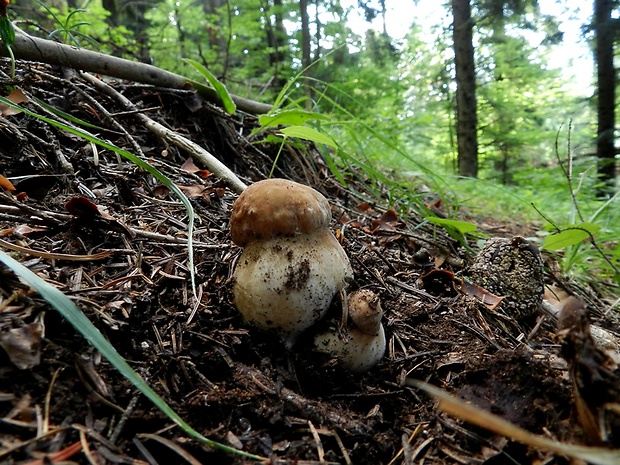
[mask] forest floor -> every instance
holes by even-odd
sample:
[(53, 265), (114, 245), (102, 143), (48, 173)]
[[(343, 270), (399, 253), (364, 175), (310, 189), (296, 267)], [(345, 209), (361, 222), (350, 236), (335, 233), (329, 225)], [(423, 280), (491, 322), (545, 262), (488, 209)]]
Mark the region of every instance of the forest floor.
[[(381, 199), (372, 199), (360, 177), (352, 175), (346, 188), (335, 180), (318, 152), (310, 146), (294, 146), (280, 156), (274, 175), (314, 186), (329, 199), (334, 215), (332, 227), (350, 258), (356, 277), (350, 289), (367, 288), (380, 295), (388, 344), (384, 359), (368, 373), (353, 376), (324, 354), (314, 351), (307, 335), (289, 352), (274, 335), (249, 327), (232, 304), (231, 275), (241, 249), (230, 242), (228, 220), (236, 194), (214, 175), (192, 169), (187, 154), (157, 138), (123, 107), (72, 71), (20, 62), (17, 80), (27, 108), (51, 117), (36, 99), (99, 127), (88, 130), (133, 153), (139, 146), (145, 159), (181, 187), (192, 201), (197, 217), (194, 239), (198, 300), (194, 298), (189, 280), (186, 235), (187, 213), (179, 201), (153, 177), (117, 155), (30, 116), (5, 110), (0, 120), (0, 174), (11, 179), (17, 191), (0, 194), (0, 237), (4, 242), (43, 254), (10, 251), (11, 255), (73, 299), (126, 360), (189, 424), (211, 439), (282, 464), (569, 463), (568, 459), (514, 442), (441, 413), (433, 399), (406, 381), (422, 379), (532, 432), (569, 443), (593, 443), (575, 413), (575, 394), (552, 317), (540, 312), (520, 322), (497, 314), (456, 291), (447, 273), (429, 280), (428, 272), (436, 268), (458, 273), (472, 261), (472, 254), (440, 229), (424, 223), (415, 211), (388, 213)], [(128, 382), (36, 293), (3, 267), (0, 271), (0, 391), (0, 463), (163, 464), (177, 462), (230, 464), (253, 463), (250, 459), (207, 447), (187, 436)], [(247, 114), (228, 115), (188, 90), (160, 89), (114, 80), (109, 83), (153, 119), (209, 150), (248, 184), (267, 177), (279, 148), (251, 134), (257, 119)], [(531, 235), (534, 229), (527, 225), (497, 223), (491, 218), (466, 218), (490, 236)], [(595, 324), (618, 330), (603, 296), (581, 289)], [(546, 284), (575, 289), (557, 275), (552, 259), (546, 255)], [(58, 259), (44, 253), (84, 255), (113, 251), (101, 260), (77, 261)], [(338, 319), (339, 301), (335, 298), (327, 318)]]

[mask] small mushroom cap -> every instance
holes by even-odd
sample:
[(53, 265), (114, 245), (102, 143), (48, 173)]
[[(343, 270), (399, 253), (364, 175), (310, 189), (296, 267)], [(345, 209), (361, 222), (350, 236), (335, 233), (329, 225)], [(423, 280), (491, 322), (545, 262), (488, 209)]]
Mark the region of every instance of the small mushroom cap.
[(349, 316), (356, 327), (363, 332), (370, 335), (374, 335), (378, 334), (381, 324), (383, 313), (380, 303), (379, 297), (374, 293), (367, 289), (359, 289), (348, 296)]
[(285, 237), (308, 233), (327, 226), (331, 220), (331, 210), (327, 199), (317, 191), (307, 186), (286, 179), (267, 179), (252, 184), (244, 191), (234, 203), (230, 221), (230, 230), (232, 241), (236, 244), (243, 247), (252, 242), (259, 240), (266, 240), (280, 236)]

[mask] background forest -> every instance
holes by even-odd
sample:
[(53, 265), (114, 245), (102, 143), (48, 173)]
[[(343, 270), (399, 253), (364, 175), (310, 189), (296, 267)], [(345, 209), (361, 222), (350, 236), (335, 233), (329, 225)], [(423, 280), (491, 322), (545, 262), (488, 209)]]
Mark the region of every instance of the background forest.
[[(457, 0), (430, 8), (428, 2), (284, 0), (195, 1), (149, 0), (134, 3), (116, 0), (68, 1), (20, 0), (10, 7), (18, 26), (32, 34), (133, 59), (196, 78), (197, 72), (181, 59), (188, 58), (202, 63), (234, 94), (285, 108), (299, 107), (316, 114), (306, 122), (335, 140), (338, 148), (323, 150), (336, 172), (360, 170), (375, 180), (398, 186), (392, 205), (408, 201), (400, 196), (404, 184), (411, 193), (427, 189), (440, 195), (453, 213), (466, 206), (468, 212), (530, 220), (548, 218), (559, 228), (577, 221), (571, 190), (587, 215), (596, 213), (615, 186), (614, 109), (615, 95), (613, 2), (597, 0), (592, 4), (568, 1), (534, 1)], [(581, 47), (566, 51), (564, 32), (578, 24)], [(607, 208), (604, 229), (618, 224), (612, 209)], [(611, 70), (591, 65), (611, 59)], [(390, 14), (404, 19), (388, 25)], [(599, 100), (597, 85), (607, 93)], [(613, 53), (602, 57), (604, 46)]]

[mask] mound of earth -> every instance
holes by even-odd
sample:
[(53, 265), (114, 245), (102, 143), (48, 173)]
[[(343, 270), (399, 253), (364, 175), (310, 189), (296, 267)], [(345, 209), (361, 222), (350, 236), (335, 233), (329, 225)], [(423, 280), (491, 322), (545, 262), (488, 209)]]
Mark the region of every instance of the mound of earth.
[[(233, 305), (230, 278), (241, 249), (230, 242), (228, 222), (237, 193), (183, 150), (152, 133), (133, 111), (74, 71), (32, 62), (19, 62), (16, 81), (4, 80), (24, 109), (79, 128), (145, 159), (184, 191), (196, 212), (194, 239), (196, 297), (190, 282), (187, 242), (187, 212), (173, 192), (145, 170), (108, 149), (30, 115), (4, 108), (0, 123), (0, 174), (16, 187), (0, 194), (0, 248), (70, 297), (138, 373), (184, 420), (210, 439), (277, 464), (568, 463), (567, 459), (516, 443), (439, 412), (433, 399), (407, 382), (413, 379), (433, 384), (534, 433), (572, 443), (598, 444), (575, 410), (575, 399), (583, 399), (572, 383), (589, 370), (575, 362), (584, 349), (576, 347), (578, 339), (595, 354), (584, 319), (574, 329), (581, 335), (563, 340), (576, 350), (563, 352), (570, 364), (561, 358), (554, 318), (540, 311), (519, 321), (487, 306), (471, 292), (463, 292), (459, 276), (472, 261), (474, 251), (425, 221), (416, 209), (389, 210), (369, 190), (370, 183), (388, 196), (388, 187), (364, 179), (363, 173), (349, 172), (346, 186), (337, 181), (317, 149), (309, 144), (287, 145), (279, 156), (280, 144), (266, 142), (265, 134), (253, 135), (257, 117), (241, 111), (232, 116), (188, 90), (160, 88), (124, 81), (106, 81), (148, 117), (206, 149), (247, 183), (266, 178), (275, 164), (274, 175), (314, 187), (329, 199), (334, 219), (330, 227), (350, 258), (355, 276), (349, 290), (368, 289), (380, 296), (388, 350), (379, 365), (363, 375), (353, 375), (315, 348), (308, 333), (289, 352), (275, 336), (248, 326)], [(258, 460), (206, 446), (187, 435), (130, 384), (62, 317), (6, 267), (0, 267), (0, 463), (162, 464), (181, 459), (190, 463), (240, 464)], [(598, 326), (610, 326), (603, 301), (584, 289), (580, 293)], [(486, 226), (488, 235), (508, 236), (528, 234), (512, 225)], [(335, 297), (324, 325), (340, 319), (342, 303)], [(555, 268), (546, 256), (545, 282), (568, 286), (549, 271)], [(605, 362), (593, 356), (589, 367), (596, 372)], [(605, 444), (618, 446), (618, 437), (611, 435)], [(617, 368), (607, 366), (612, 381)]]

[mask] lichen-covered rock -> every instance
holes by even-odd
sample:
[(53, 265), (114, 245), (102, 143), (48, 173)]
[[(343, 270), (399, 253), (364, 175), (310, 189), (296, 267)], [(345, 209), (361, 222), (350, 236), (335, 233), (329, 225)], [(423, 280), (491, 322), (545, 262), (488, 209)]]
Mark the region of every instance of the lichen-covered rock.
[(516, 236), (512, 238), (492, 238), (487, 240), (484, 246), (475, 258), (473, 263), (466, 271), (465, 275), (474, 283), (494, 294), (505, 297), (498, 308), (508, 315), (516, 319), (520, 319), (531, 315), (536, 312), (542, 301), (544, 290), (544, 273), (542, 257), (535, 246), (520, 236)]

